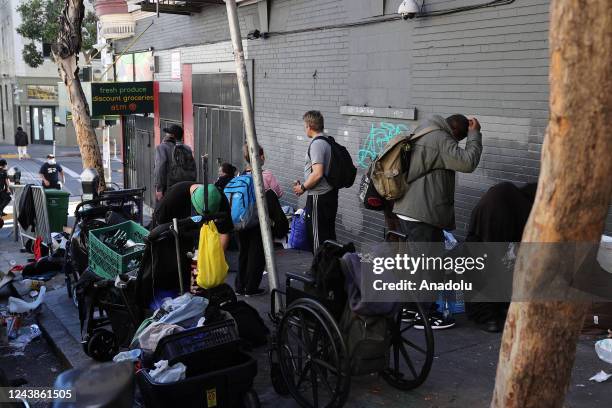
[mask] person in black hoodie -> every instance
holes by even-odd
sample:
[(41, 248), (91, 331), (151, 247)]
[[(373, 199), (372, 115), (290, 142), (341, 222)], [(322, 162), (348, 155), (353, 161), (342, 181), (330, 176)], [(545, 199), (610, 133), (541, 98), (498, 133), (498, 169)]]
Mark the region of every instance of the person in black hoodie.
[(237, 169), (231, 164), (226, 162), (222, 163), (218, 170), (218, 177), (214, 184), (219, 190), (223, 191), (226, 186), (235, 176)]
[(28, 140), (28, 135), (23, 131), (22, 127), (18, 127), (15, 136), (15, 144), (18, 149), (18, 159), (21, 160), (28, 157), (27, 151), (27, 147), (29, 143)]
[[(530, 183), (520, 187), (508, 182), (504, 182), (491, 187), (481, 198), (472, 211), (466, 242), (498, 242), (511, 243), (520, 242), (535, 198), (537, 183)], [(483, 330), (490, 332), (498, 332), (502, 330), (508, 307), (508, 303), (497, 303), (480, 302), (476, 303), (466, 303), (466, 311), (469, 318), (482, 326)]]
[(5, 216), (4, 209), (11, 201), (11, 196), (10, 194), (8, 176), (6, 168), (7, 167), (7, 163), (5, 159), (0, 159), (0, 212), (1, 216)]

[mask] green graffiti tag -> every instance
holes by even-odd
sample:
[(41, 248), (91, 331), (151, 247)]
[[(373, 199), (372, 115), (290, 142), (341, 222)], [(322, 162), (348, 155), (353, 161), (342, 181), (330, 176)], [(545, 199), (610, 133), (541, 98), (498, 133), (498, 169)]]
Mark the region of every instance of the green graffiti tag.
[(357, 163), (362, 168), (367, 168), (370, 164), (384, 148), (389, 141), (402, 132), (410, 130), (409, 128), (402, 124), (395, 124), (384, 122), (380, 122), (376, 127), (374, 123), (371, 124), (371, 128), (369, 133), (358, 152)]

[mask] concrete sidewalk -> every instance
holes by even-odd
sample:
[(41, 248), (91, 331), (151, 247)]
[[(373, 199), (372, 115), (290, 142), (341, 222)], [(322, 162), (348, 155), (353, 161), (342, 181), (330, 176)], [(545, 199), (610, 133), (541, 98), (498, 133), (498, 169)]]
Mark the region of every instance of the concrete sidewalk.
[[(350, 395), (346, 407), (372, 407), (377, 406), (400, 407), (488, 407), (494, 384), (501, 334), (489, 334), (481, 331), (462, 317), (458, 315), (458, 325), (453, 329), (435, 332), (435, 361), (428, 380), (418, 389), (403, 393), (391, 387), (378, 375), (353, 377)], [(93, 363), (80, 348), (80, 332), (77, 310), (63, 288), (50, 292), (39, 320), (42, 328), (53, 342), (62, 359), (74, 366), (82, 367)], [(612, 406), (612, 382), (598, 384), (587, 380), (599, 370), (611, 370), (610, 366), (598, 359), (594, 351), (595, 338), (583, 337), (578, 344), (576, 360), (572, 379), (566, 402), (568, 408)], [(270, 383), (267, 347), (263, 347), (252, 352), (258, 362), (258, 374), (254, 385), (264, 407), (298, 407), (291, 398), (283, 398), (275, 393)], [(277, 261), (283, 285), (285, 272), (304, 270), (308, 268), (311, 258), (311, 254), (289, 250), (278, 250)], [(270, 310), (269, 296), (246, 299), (257, 309), (267, 322), (267, 314)], [(229, 257), (230, 271), (235, 271), (237, 254), (232, 252)], [(235, 276), (233, 272), (228, 276), (228, 282), (232, 283)], [(267, 287), (265, 276), (264, 283)]]

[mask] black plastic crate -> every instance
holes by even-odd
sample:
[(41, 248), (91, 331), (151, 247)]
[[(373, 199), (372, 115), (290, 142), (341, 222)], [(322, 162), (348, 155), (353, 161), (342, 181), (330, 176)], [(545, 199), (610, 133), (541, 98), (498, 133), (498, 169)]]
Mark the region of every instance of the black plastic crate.
[(240, 340), (234, 319), (227, 319), (220, 322), (190, 329), (177, 333), (162, 338), (158, 344), (154, 355), (155, 361), (167, 360), (171, 366), (177, 362), (182, 362), (190, 368), (188, 362), (192, 365), (208, 364), (212, 364), (216, 367), (227, 365), (225, 361), (227, 357), (239, 351)]
[(169, 407), (192, 408), (212, 407), (223, 408), (243, 408), (245, 394), (253, 387), (253, 380), (257, 373), (257, 362), (246, 353), (238, 352), (228, 357), (231, 364), (219, 370), (209, 365), (197, 371), (190, 369), (188, 363), (187, 377), (183, 380), (171, 383), (156, 383), (145, 369), (138, 372), (137, 379), (143, 400), (147, 408), (165, 408)]

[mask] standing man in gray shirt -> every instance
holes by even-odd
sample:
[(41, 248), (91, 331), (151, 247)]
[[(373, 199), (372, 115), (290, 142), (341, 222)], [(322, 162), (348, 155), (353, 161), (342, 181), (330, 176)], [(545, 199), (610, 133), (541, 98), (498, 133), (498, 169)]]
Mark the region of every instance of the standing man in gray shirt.
[(335, 224), (338, 207), (338, 190), (331, 186), (325, 178), (329, 173), (332, 153), (330, 144), (324, 138), (324, 119), (320, 111), (307, 111), (303, 117), (305, 133), (311, 139), (305, 161), (304, 182), (296, 181), (293, 187), (294, 193), (298, 196), (307, 193), (306, 209), (307, 217), (307, 227), (313, 253), (327, 240), (336, 240)]

